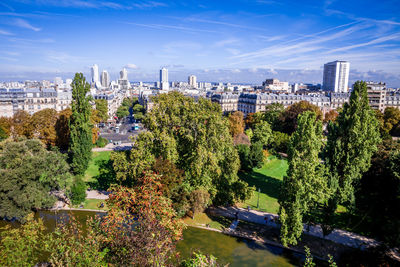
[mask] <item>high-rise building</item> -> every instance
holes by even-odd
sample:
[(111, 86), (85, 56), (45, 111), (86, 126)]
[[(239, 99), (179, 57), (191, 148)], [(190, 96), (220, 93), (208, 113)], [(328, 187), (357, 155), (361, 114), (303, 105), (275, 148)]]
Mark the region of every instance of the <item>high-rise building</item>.
[(333, 62), (329, 62), (324, 65), (323, 82), (323, 90), (327, 91), (338, 92), (342, 93), (348, 92), (348, 85), (349, 77), (350, 63), (346, 61), (335, 61)]
[(126, 68), (123, 68), (120, 72), (120, 80), (128, 80), (128, 76)]
[(108, 70), (103, 70), (101, 74), (101, 83), (102, 87), (108, 87), (110, 83), (110, 79), (109, 74), (107, 71)]
[(99, 73), (97, 64), (94, 64), (91, 69), (92, 79), (92, 84), (95, 84), (99, 82)]
[(197, 88), (197, 77), (194, 75), (190, 75), (188, 78), (188, 82), (190, 87), (195, 88)]
[(164, 90), (169, 90), (168, 73), (168, 69), (167, 69), (163, 67), (160, 71), (160, 81), (161, 89)]

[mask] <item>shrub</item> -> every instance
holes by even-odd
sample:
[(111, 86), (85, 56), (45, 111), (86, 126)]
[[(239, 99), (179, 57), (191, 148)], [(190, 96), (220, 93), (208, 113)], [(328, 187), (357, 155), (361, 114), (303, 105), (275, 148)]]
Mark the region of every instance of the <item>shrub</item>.
[(102, 148), (104, 147), (108, 144), (108, 140), (106, 138), (100, 137), (99, 137), (96, 142), (95, 144), (97, 148), (98, 147)]
[(76, 176), (74, 180), (74, 183), (71, 189), (70, 197), (72, 204), (76, 205), (82, 203), (86, 198), (86, 185), (81, 176)]

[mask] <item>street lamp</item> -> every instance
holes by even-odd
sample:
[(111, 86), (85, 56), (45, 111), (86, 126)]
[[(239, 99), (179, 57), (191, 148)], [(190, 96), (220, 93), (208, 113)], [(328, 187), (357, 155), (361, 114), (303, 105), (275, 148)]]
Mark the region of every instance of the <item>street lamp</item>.
[(257, 206), (257, 210), (259, 208), (259, 204), (260, 192), (260, 187), (258, 190), (258, 195)]

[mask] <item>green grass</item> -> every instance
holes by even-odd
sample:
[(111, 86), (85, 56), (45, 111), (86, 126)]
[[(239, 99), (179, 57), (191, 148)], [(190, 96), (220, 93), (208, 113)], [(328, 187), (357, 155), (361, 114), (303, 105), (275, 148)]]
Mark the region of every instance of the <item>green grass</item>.
[[(99, 199), (86, 199), (82, 205), (83, 205), (83, 209), (88, 209), (103, 210), (107, 210), (107, 206), (105, 200)], [(99, 207), (101, 203), (104, 203), (104, 207), (103, 208), (99, 208)], [(80, 203), (79, 205), (75, 205), (74, 208), (78, 208), (80, 207)]]
[(86, 182), (93, 182), (96, 180), (93, 178), (99, 174), (99, 169), (98, 165), (100, 161), (104, 160), (108, 160), (110, 157), (111, 151), (103, 151), (99, 152), (93, 152), (91, 161), (89, 162), (89, 166), (85, 173), (84, 180)]
[[(250, 206), (252, 209), (256, 209), (262, 211), (273, 213), (278, 213), (279, 207), (278, 200), (280, 188), (282, 181), (283, 177), (286, 173), (288, 166), (287, 160), (278, 158), (274, 156), (270, 156), (265, 162), (262, 168), (256, 169), (249, 173), (239, 173), (240, 178), (247, 182), (251, 186), (255, 186), (256, 190), (253, 194), (251, 198), (243, 203), (240, 203), (239, 206), (244, 207)], [(258, 194), (259, 196), (259, 209), (257, 206)], [(260, 189), (260, 194), (258, 193), (258, 189)]]
[(198, 226), (207, 227), (207, 225), (211, 228), (222, 230), (230, 225), (232, 221), (232, 219), (228, 219), (224, 217), (214, 217), (209, 215), (205, 213), (196, 213), (193, 219), (190, 217), (186, 217), (183, 219), (184, 223), (190, 226)]

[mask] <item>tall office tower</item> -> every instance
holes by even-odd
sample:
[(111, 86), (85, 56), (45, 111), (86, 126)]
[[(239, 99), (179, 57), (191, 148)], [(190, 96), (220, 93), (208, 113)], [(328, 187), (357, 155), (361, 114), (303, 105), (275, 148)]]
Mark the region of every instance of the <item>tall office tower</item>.
[(348, 92), (348, 85), (349, 77), (350, 63), (346, 61), (336, 61), (332, 62), (324, 64), (323, 82), (323, 90), (327, 91), (338, 92)]
[(190, 75), (188, 78), (188, 82), (190, 87), (195, 88), (197, 88), (197, 77), (194, 75)]
[(164, 90), (169, 90), (168, 73), (168, 69), (167, 69), (163, 67), (160, 71), (160, 79), (161, 89)]
[(95, 84), (99, 82), (99, 73), (97, 64), (94, 64), (91, 69), (92, 79), (92, 83)]
[(110, 83), (109, 72), (108, 74), (107, 70), (103, 70), (101, 74), (101, 83), (102, 87), (108, 87)]
[(123, 68), (120, 72), (120, 80), (128, 80), (128, 76), (126, 68)]

